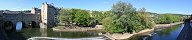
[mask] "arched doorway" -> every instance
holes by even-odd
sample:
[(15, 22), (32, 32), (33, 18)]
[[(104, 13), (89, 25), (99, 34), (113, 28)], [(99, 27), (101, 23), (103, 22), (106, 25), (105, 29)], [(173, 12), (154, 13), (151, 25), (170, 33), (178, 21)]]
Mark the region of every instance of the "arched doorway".
[(14, 29), (13, 23), (11, 21), (7, 21), (3, 23), (4, 26), (2, 27), (6, 30), (4, 31), (13, 31)]
[(21, 22), (17, 22), (16, 25), (16, 31), (20, 31), (23, 27), (23, 23), (20, 21)]
[(27, 27), (24, 21), (20, 21), (22, 22), (22, 28), (27, 28)]
[(35, 28), (40, 28), (36, 25), (38, 24), (34, 21), (31, 21), (30, 23), (30, 27)]

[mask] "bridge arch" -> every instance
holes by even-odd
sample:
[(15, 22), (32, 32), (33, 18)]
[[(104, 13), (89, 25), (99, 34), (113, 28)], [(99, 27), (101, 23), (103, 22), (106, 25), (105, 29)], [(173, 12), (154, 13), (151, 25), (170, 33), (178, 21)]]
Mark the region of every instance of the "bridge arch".
[(13, 22), (9, 21), (5, 21), (4, 23), (3, 21), (3, 26), (4, 24), (3, 29), (5, 29), (5, 31), (13, 31), (15, 27), (14, 28)]
[(35, 28), (40, 28), (36, 25), (38, 25), (37, 22), (33, 21), (30, 22), (30, 27)]
[(27, 28), (25, 21), (21, 21), (22, 23), (22, 28)]
[(26, 28), (26, 25), (24, 21), (19, 21), (15, 23), (15, 24), (16, 29), (15, 27), (16, 31), (20, 31), (22, 28)]

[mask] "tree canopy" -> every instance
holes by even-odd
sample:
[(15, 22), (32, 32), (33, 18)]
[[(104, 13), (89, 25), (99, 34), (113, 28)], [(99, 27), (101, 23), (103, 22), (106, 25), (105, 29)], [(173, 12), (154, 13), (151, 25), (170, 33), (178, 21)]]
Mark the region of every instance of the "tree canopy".
[[(121, 2), (118, 2), (112, 6), (112, 12), (113, 16), (112, 17), (108, 17), (103, 20), (103, 25), (105, 26), (105, 30), (112, 33), (117, 33), (132, 32), (137, 32), (144, 29), (148, 28), (152, 28), (153, 27), (153, 23), (151, 19), (150, 21), (150, 17), (144, 15), (149, 15), (145, 12), (145, 8), (144, 10), (143, 8), (141, 12), (137, 12), (136, 9), (137, 8), (135, 8), (129, 3), (124, 2), (120, 1)], [(108, 22), (105, 22), (106, 21)]]

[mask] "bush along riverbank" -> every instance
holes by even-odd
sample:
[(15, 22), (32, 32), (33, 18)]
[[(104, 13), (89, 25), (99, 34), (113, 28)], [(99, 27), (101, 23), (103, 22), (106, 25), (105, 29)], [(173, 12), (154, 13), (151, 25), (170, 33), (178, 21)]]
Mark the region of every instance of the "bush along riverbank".
[(160, 24), (154, 25), (156, 26), (151, 29), (145, 29), (138, 32), (130, 33), (108, 33), (102, 34), (105, 36), (109, 38), (109, 39), (116, 40), (116, 39), (119, 40), (124, 39), (128, 39), (134, 35), (139, 34), (145, 33), (148, 32), (152, 32), (156, 29), (168, 28), (173, 26), (176, 25), (184, 23), (182, 22), (175, 22), (177, 23), (164, 24)]

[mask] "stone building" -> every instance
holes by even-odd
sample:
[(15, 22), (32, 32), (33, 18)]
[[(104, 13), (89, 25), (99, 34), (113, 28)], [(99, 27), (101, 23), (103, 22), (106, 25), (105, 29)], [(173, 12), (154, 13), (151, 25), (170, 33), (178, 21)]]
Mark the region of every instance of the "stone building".
[(46, 28), (46, 25), (48, 27), (52, 27), (56, 25), (58, 21), (58, 17), (57, 17), (59, 13), (59, 9), (53, 6), (53, 4), (51, 4), (43, 3), (42, 6), (41, 13), (41, 17), (42, 23), (40, 24), (45, 26), (42, 28)]

